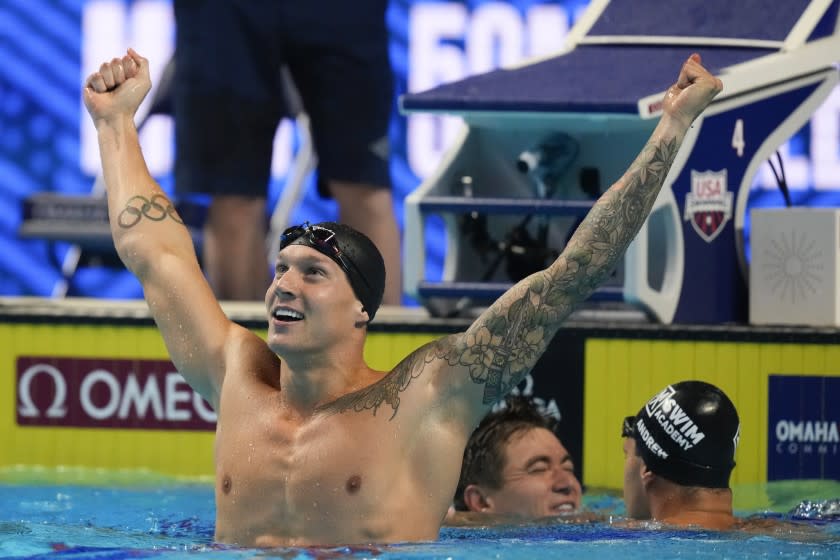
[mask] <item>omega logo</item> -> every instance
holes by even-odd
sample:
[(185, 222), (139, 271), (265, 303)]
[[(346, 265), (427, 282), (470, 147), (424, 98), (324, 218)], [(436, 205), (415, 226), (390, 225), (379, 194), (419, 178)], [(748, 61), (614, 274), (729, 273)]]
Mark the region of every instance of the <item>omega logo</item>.
[(55, 388), (55, 394), (52, 402), (46, 411), (46, 416), (50, 418), (61, 418), (66, 416), (67, 412), (66, 406), (67, 386), (63, 376), (56, 368), (48, 364), (37, 364), (28, 368), (22, 375), (19, 381), (18, 392), (21, 404), (18, 410), (21, 416), (29, 418), (40, 418), (40, 410), (33, 404), (30, 386), (33, 378), (40, 373), (45, 373), (52, 378)]
[(35, 357), (20, 357), (17, 362), (18, 373), (17, 390), (17, 416), (19, 425), (88, 426), (139, 429), (162, 429), (171, 428), (212, 430), (216, 419), (215, 412), (200, 395), (192, 390), (170, 362), (160, 360), (100, 359)]

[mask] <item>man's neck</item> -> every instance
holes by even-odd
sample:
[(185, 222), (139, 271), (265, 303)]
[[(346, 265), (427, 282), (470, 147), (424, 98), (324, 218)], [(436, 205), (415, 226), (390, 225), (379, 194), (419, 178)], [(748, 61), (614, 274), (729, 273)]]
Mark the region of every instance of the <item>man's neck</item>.
[(736, 521), (731, 511), (720, 511), (698, 510), (695, 511), (685, 510), (670, 516), (666, 516), (661, 518), (655, 517), (658, 520), (666, 524), (671, 525), (688, 527), (692, 526), (715, 530), (727, 530), (733, 528)]
[(696, 526), (709, 529), (724, 530), (732, 528), (736, 522), (732, 510), (732, 498), (731, 491), (725, 490), (694, 488), (689, 490), (673, 484), (673, 488), (664, 489), (651, 498), (651, 512), (653, 519), (667, 524), (681, 526)]
[(311, 414), (318, 408), (342, 396), (365, 387), (375, 380), (370, 369), (365, 363), (360, 351), (338, 352), (334, 351), (329, 353), (324, 352), (312, 353), (304, 355), (296, 354), (281, 357), (283, 364), (281, 371), (281, 398), (284, 405), (297, 411), (302, 415), (307, 416)]

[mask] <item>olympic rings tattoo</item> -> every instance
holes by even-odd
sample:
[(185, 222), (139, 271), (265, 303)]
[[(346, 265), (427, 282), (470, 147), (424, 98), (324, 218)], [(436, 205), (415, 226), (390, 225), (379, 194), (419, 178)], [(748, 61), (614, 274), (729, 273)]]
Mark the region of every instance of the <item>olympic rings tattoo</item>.
[(171, 202), (164, 195), (156, 194), (149, 199), (143, 196), (137, 195), (131, 197), (126, 203), (126, 207), (119, 213), (118, 222), (121, 228), (131, 228), (141, 221), (144, 216), (149, 219), (155, 221), (162, 221), (168, 216), (177, 223), (184, 224)]

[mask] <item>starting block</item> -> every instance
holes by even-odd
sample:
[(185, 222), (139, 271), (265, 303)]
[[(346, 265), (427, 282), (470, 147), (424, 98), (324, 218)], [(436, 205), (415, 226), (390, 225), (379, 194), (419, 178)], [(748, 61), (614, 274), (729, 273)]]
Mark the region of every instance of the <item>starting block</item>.
[[(652, 212), (612, 279), (593, 295), (592, 301), (606, 301), (640, 310), (659, 323), (745, 323), (747, 319), (747, 267), (742, 233), (750, 185), (760, 165), (802, 127), (839, 81), (836, 63), (840, 58), (839, 1), (698, 0), (664, 3), (653, 0), (594, 0), (569, 34), (565, 50), (552, 57), (472, 77), (400, 98), (402, 112), (451, 114), (462, 117), (466, 126), (438, 169), (407, 197), (405, 205), (404, 290), (439, 314), (455, 314), (467, 304), (489, 303), (520, 278), (550, 263), (596, 199), (629, 166), (655, 126), (664, 93), (691, 52), (699, 53), (708, 69), (723, 80), (725, 87), (688, 133)], [(424, 223), (430, 213), (442, 216), (447, 227), (447, 250), (441, 282), (425, 279)]]

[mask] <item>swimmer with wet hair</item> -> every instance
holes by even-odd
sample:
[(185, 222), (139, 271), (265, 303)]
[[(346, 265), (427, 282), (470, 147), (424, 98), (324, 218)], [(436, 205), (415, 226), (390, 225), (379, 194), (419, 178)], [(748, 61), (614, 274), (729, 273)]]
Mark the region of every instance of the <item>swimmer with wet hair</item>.
[(284, 231), (276, 258), (274, 278), (264, 297), (268, 326), (265, 338), (230, 320), (214, 296), (197, 260), (193, 240), (170, 200), (148, 172), (133, 117), (151, 86), (149, 62), (131, 49), (124, 57), (104, 62), (85, 82), (82, 98), (97, 130), (113, 240), (121, 260), (138, 279), (172, 361), (189, 384), (212, 405), (218, 416), (214, 453), (216, 486), (216, 541), (250, 547), (366, 544), (436, 539), (452, 499), (468, 437), (484, 415), (531, 371), (571, 311), (609, 277), (648, 216), (690, 126), (722, 88), (722, 82), (707, 71), (696, 54), (686, 59), (663, 99), (662, 114), (650, 139), (628, 169), (597, 201), (553, 264), (516, 284), (491, 305), (467, 329), (421, 346), (388, 371), (373, 370), (364, 359), (368, 325), (374, 319), (385, 288), (383, 260), (376, 246), (359, 233), (334, 223), (304, 224)]
[(509, 395), (503, 406), (487, 415), (470, 437), (464, 453), (460, 479), (453, 499), (454, 509), (461, 512), (476, 512), (532, 519), (574, 513), (580, 509), (582, 494), (581, 484), (575, 475), (573, 459), (557, 435), (558, 422), (540, 410), (531, 398)]
[(740, 435), (740, 421), (734, 405), (721, 389), (703, 381), (686, 381), (668, 386), (651, 398), (637, 414), (624, 419), (622, 429), (624, 456), (624, 499), (628, 516), (637, 519), (651, 519), (678, 526), (695, 526), (712, 529), (731, 529), (737, 524), (732, 509), (732, 493), (729, 487), (730, 476), (735, 464), (735, 455)]

